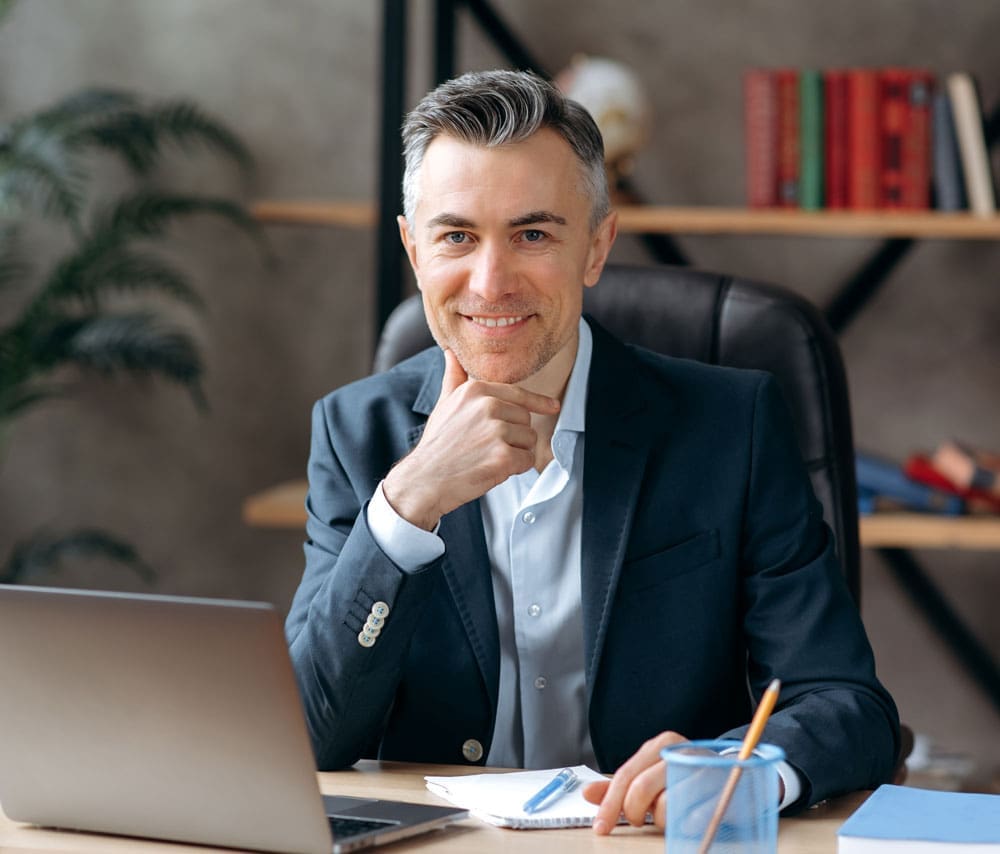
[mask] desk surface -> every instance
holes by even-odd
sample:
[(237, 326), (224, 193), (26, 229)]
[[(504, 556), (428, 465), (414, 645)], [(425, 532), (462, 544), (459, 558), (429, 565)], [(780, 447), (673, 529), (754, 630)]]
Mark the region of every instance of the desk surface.
[[(598, 837), (588, 829), (557, 829), (541, 831), (518, 831), (496, 828), (470, 819), (445, 829), (394, 844), (385, 851), (422, 850), (489, 853), (510, 851), (558, 854), (563, 851), (584, 852), (663, 852), (663, 833), (653, 828), (619, 828), (609, 837)], [(444, 803), (425, 789), (423, 778), (424, 774), (452, 774), (481, 772), (476, 768), (364, 761), (348, 771), (319, 774), (320, 788), (325, 794), (369, 795), (392, 799), (431, 803)], [(48, 830), (16, 824), (0, 814), (0, 851), (39, 854), (55, 852), (75, 852), (79, 854), (141, 852), (153, 854), (181, 854), (220, 849), (81, 833)], [(836, 829), (864, 798), (864, 793), (842, 798), (797, 817), (780, 820), (778, 854), (836, 854)]]

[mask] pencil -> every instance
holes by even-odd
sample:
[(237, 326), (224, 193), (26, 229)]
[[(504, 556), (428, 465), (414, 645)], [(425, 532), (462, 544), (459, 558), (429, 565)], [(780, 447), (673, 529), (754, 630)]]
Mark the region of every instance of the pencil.
[[(745, 736), (738, 755), (738, 760), (743, 761), (750, 757), (757, 745), (778, 698), (781, 682), (774, 678), (764, 693), (752, 719), (750, 726)], [(706, 854), (711, 846), (741, 776), (742, 766), (736, 765), (731, 771), (699, 848), (698, 854)]]

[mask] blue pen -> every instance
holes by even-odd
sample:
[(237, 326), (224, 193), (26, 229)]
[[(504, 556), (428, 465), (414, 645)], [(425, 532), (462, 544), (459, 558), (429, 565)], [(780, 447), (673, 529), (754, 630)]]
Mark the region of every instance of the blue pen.
[(534, 795), (526, 801), (523, 807), (524, 812), (531, 814), (546, 808), (559, 797), (577, 787), (581, 781), (572, 769), (564, 768), (556, 776)]

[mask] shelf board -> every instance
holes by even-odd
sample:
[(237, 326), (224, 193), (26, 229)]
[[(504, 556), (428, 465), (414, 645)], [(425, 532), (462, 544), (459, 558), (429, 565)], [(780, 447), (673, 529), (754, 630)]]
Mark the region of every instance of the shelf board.
[(365, 201), (304, 201), (258, 201), (250, 206), (252, 216), (264, 224), (339, 226), (359, 228), (373, 227), (376, 222), (376, 211), (373, 203)]
[[(860, 517), (860, 541), (864, 547), (932, 548), (950, 548), (980, 550), (1000, 550), (1000, 517), (946, 517), (924, 514), (902, 513), (882, 513)], [(293, 529), (302, 529), (306, 520), (304, 502), (308, 483), (302, 480), (282, 483), (249, 497), (243, 504), (243, 518), (245, 523), (255, 527)]]
[[(1000, 216), (982, 217), (968, 213), (807, 211), (788, 209), (752, 209), (729, 207), (682, 207), (651, 205), (618, 205), (620, 231), (626, 232), (717, 235), (721, 234), (748, 235), (885, 238), (890, 237), (907, 237), (925, 239), (1000, 239)], [(251, 206), (252, 213), (261, 223), (274, 224), (334, 226), (369, 228), (377, 222), (374, 203), (363, 201), (304, 201), (259, 201)]]
[(1000, 516), (976, 516), (954, 517), (912, 513), (877, 513), (860, 517), (860, 533), (862, 546), (877, 548), (950, 548), (974, 550), (991, 550), (1000, 549)]

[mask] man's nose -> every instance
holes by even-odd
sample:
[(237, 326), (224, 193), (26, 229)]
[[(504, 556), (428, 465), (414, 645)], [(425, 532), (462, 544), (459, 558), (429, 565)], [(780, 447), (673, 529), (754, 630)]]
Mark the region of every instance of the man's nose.
[(468, 286), (470, 291), (486, 301), (496, 302), (512, 292), (516, 277), (512, 262), (503, 248), (494, 244), (484, 243), (471, 261), (473, 265), (470, 271)]

